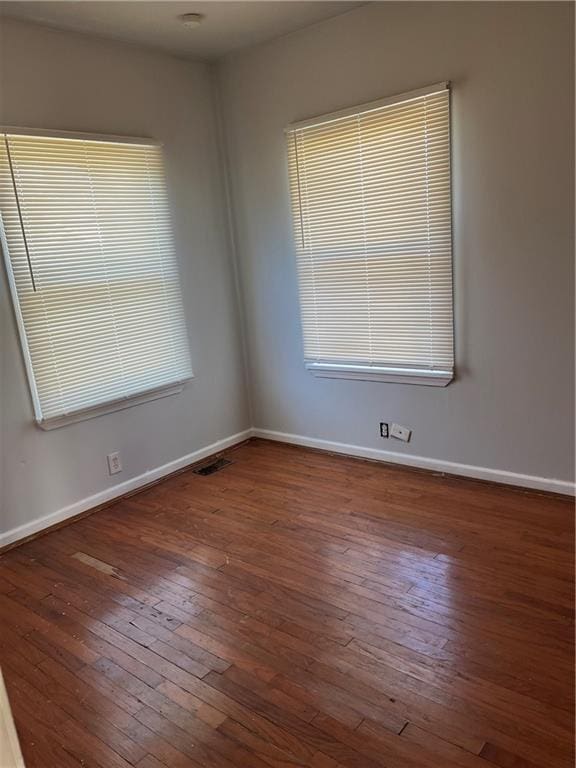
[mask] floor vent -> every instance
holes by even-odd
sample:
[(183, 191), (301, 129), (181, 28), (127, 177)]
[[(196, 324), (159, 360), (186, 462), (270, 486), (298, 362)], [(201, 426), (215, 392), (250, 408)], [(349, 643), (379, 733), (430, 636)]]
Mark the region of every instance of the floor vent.
[(206, 464), (205, 464), (193, 470), (194, 473), (199, 475), (206, 476), (210, 475), (224, 468), (233, 462), (225, 458), (221, 458)]

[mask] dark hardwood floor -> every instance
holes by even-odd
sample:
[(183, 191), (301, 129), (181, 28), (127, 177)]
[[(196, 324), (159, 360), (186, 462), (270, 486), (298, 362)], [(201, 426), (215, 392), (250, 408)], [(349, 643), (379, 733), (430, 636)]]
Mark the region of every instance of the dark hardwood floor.
[(270, 768), (451, 768), (573, 768), (573, 503), (568, 499), (406, 470), (254, 440), (228, 454), (234, 464), (206, 478), (187, 471), (126, 500), (12, 550), (0, 557), (1, 662), (28, 768), (166, 768)]

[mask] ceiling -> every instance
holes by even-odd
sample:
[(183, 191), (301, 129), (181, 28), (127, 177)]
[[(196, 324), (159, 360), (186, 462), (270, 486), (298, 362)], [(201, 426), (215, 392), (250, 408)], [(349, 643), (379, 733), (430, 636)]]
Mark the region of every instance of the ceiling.
[[(47, 0), (40, 1), (12, 1), (0, 2), (0, 12), (3, 16), (22, 19), (57, 28), (90, 34), (151, 47), (185, 58), (212, 60), (237, 50), (273, 39), (331, 17), (339, 15), (365, 3), (359, 2), (318, 2), (280, 1), (225, 2), (214, 0), (206, 2), (173, 2), (169, 0), (110, 1), (72, 0), (54, 2)], [(205, 19), (199, 28), (187, 29), (178, 20), (178, 15), (191, 12), (205, 14)]]

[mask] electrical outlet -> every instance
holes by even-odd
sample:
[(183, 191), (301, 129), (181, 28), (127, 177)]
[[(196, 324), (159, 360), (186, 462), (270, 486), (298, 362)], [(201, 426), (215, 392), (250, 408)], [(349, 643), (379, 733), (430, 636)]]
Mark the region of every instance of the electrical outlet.
[(405, 442), (409, 442), (411, 434), (411, 430), (404, 426), (396, 424), (392, 424), (390, 433), (392, 437), (401, 440)]
[(108, 464), (109, 474), (112, 475), (122, 472), (122, 465), (119, 452), (114, 452), (107, 455), (107, 460)]
[(383, 438), (388, 438), (389, 436), (389, 427), (388, 423), (384, 422), (380, 422), (380, 436)]

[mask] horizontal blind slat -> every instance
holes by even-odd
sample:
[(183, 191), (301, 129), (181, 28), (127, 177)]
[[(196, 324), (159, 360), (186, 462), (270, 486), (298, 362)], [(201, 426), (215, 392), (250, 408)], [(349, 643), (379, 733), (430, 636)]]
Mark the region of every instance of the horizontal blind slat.
[(287, 147), (305, 357), (308, 361), (340, 362), (387, 367), (404, 366), (422, 369), (453, 370), (449, 98), (446, 90), (334, 119), (318, 118), (318, 122), (287, 130)]
[[(6, 134), (0, 144), (0, 205), (19, 311), (22, 319), (38, 409), (37, 417), (44, 419), (61, 416), (184, 381), (192, 375), (176, 257), (173, 246), (161, 152), (159, 146)], [(28, 251), (22, 230), (14, 186), (17, 191)], [(36, 290), (32, 286), (28, 256), (34, 271)]]

